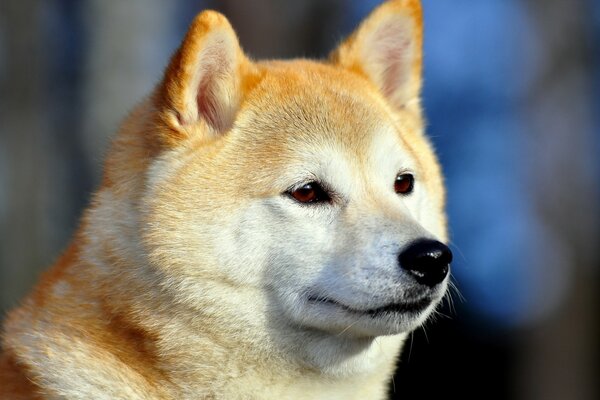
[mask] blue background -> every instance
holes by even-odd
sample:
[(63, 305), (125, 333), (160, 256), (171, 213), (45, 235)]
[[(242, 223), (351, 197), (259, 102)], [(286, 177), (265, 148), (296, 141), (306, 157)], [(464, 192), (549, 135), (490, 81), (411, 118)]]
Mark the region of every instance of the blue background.
[[(441, 311), (445, 316), (416, 332), (402, 357), (395, 383), (398, 398), (429, 398), (435, 396), (471, 398), (596, 399), (598, 394), (600, 314), (598, 304), (599, 258), (598, 253), (600, 146), (600, 2), (592, 0), (562, 1), (521, 0), (445, 1), (424, 0), (425, 28), (425, 85), (423, 94), (429, 133), (436, 147), (447, 179), (452, 248), (455, 254), (453, 277), (457, 289)], [(230, 18), (246, 51), (257, 57), (323, 57), (380, 1), (315, 0), (302, 2), (254, 1), (79, 1), (57, 0), (43, 2), (7, 0), (0, 7), (0, 310), (14, 306), (33, 284), (37, 276), (65, 246), (100, 177), (102, 156), (119, 120), (156, 83), (194, 15), (204, 7), (218, 8)]]

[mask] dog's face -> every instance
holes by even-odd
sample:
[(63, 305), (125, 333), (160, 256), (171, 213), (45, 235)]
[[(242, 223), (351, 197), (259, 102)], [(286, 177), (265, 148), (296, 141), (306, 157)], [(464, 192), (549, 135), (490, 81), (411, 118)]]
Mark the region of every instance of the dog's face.
[[(337, 334), (374, 336), (410, 331), (422, 322), (445, 292), (448, 258), (427, 266), (429, 279), (419, 279), (408, 265), (401, 265), (400, 256), (416, 243), (445, 237), (438, 171), (427, 164), (415, 143), (420, 140), (420, 118), (408, 109), (394, 112), (382, 102), (372, 99), (369, 92), (361, 89), (360, 79), (322, 67), (292, 63), (273, 66), (263, 85), (249, 100), (249, 112), (242, 112), (232, 134), (239, 137), (231, 141), (231, 156), (237, 155), (237, 173), (225, 162), (220, 168), (233, 178), (232, 186), (243, 183), (243, 190), (232, 195), (232, 199), (244, 198), (245, 206), (222, 217), (220, 240), (215, 246), (221, 260), (225, 260), (229, 276), (259, 277), (253, 284), (262, 285), (269, 290), (287, 317), (296, 323)], [(288, 74), (299, 67), (301, 71), (291, 83)], [(440, 245), (426, 251), (447, 251)], [(279, 99), (275, 102), (263, 100), (268, 96)]]
[(280, 324), (352, 337), (372, 337), (411, 331), (426, 319), (446, 290), (450, 251), (438, 241), (446, 240), (443, 186), (438, 164), (424, 135), (419, 102), (421, 59), (420, 9), (415, 1), (394, 1), (381, 6), (325, 63), (298, 61), (251, 63), (242, 53), (226, 19), (213, 13), (202, 14), (195, 22), (180, 52), (176, 55), (155, 98), (162, 150), (148, 171), (148, 190), (144, 199), (144, 242), (154, 263), (187, 301), (202, 303), (205, 292), (218, 293), (225, 311), (232, 298), (253, 303)]

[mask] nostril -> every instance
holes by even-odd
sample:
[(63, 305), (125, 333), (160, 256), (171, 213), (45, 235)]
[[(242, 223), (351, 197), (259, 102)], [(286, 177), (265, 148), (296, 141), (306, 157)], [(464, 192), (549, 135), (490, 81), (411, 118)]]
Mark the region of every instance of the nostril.
[(419, 283), (432, 287), (442, 282), (448, 274), (450, 264), (452, 260), (452, 253), (448, 247), (442, 243), (438, 241), (427, 239), (421, 239), (409, 245), (399, 256), (399, 262), (401, 267), (415, 277)]

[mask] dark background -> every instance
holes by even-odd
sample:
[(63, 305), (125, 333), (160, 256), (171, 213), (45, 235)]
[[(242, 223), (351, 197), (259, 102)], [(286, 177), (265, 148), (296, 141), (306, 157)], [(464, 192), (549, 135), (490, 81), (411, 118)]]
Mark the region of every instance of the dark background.
[[(454, 255), (453, 278), (460, 291), (444, 304), (439, 317), (414, 333), (405, 348), (394, 383), (397, 398), (484, 398), (488, 399), (593, 400), (600, 398), (600, 330), (599, 284), (600, 107), (600, 3), (596, 0), (423, 0), (426, 26), (424, 101), (429, 122), (428, 131), (436, 145), (447, 177), (449, 214)], [(256, 58), (322, 57), (379, 2), (368, 0), (245, 1), (155, 0), (1, 0), (0, 5), (0, 312), (12, 308), (65, 246), (99, 179), (104, 150), (123, 115), (153, 87), (195, 13), (204, 8), (217, 8), (230, 18), (246, 51)]]

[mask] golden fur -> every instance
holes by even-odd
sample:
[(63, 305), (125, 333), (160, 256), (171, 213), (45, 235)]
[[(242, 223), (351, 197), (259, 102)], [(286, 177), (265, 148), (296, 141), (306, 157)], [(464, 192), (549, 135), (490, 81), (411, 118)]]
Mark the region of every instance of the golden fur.
[[(321, 242), (330, 255), (341, 245), (346, 254), (359, 243), (365, 243), (389, 221), (410, 222), (414, 230), (446, 239), (443, 183), (437, 160), (424, 134), (420, 104), (422, 27), (421, 7), (418, 0), (398, 0), (385, 2), (325, 61), (302, 60), (255, 62), (245, 56), (226, 17), (208, 10), (197, 16), (156, 90), (127, 117), (113, 143), (106, 161), (103, 179), (69, 247), (20, 306), (9, 314), (4, 325), (3, 352), (0, 364), (0, 399), (300, 399), (384, 399), (405, 332), (388, 335), (366, 335), (370, 327), (341, 330), (336, 334), (295, 330), (295, 325), (285, 322), (271, 288), (280, 280), (291, 284), (293, 271), (272, 266), (272, 258), (279, 260), (282, 249), (290, 253), (280, 260), (310, 264)], [(340, 164), (352, 198), (343, 214), (328, 214), (344, 232), (336, 242), (328, 241), (325, 227), (314, 229), (315, 244), (305, 245), (303, 219), (280, 223), (276, 214), (305, 212), (278, 206), (282, 194), (309, 159), (326, 171)], [(387, 160), (396, 160), (393, 149), (400, 149), (424, 186), (414, 218), (405, 216), (394, 195), (381, 195), (386, 186), (375, 182)], [(295, 249), (286, 248), (286, 241), (293, 241)]]

